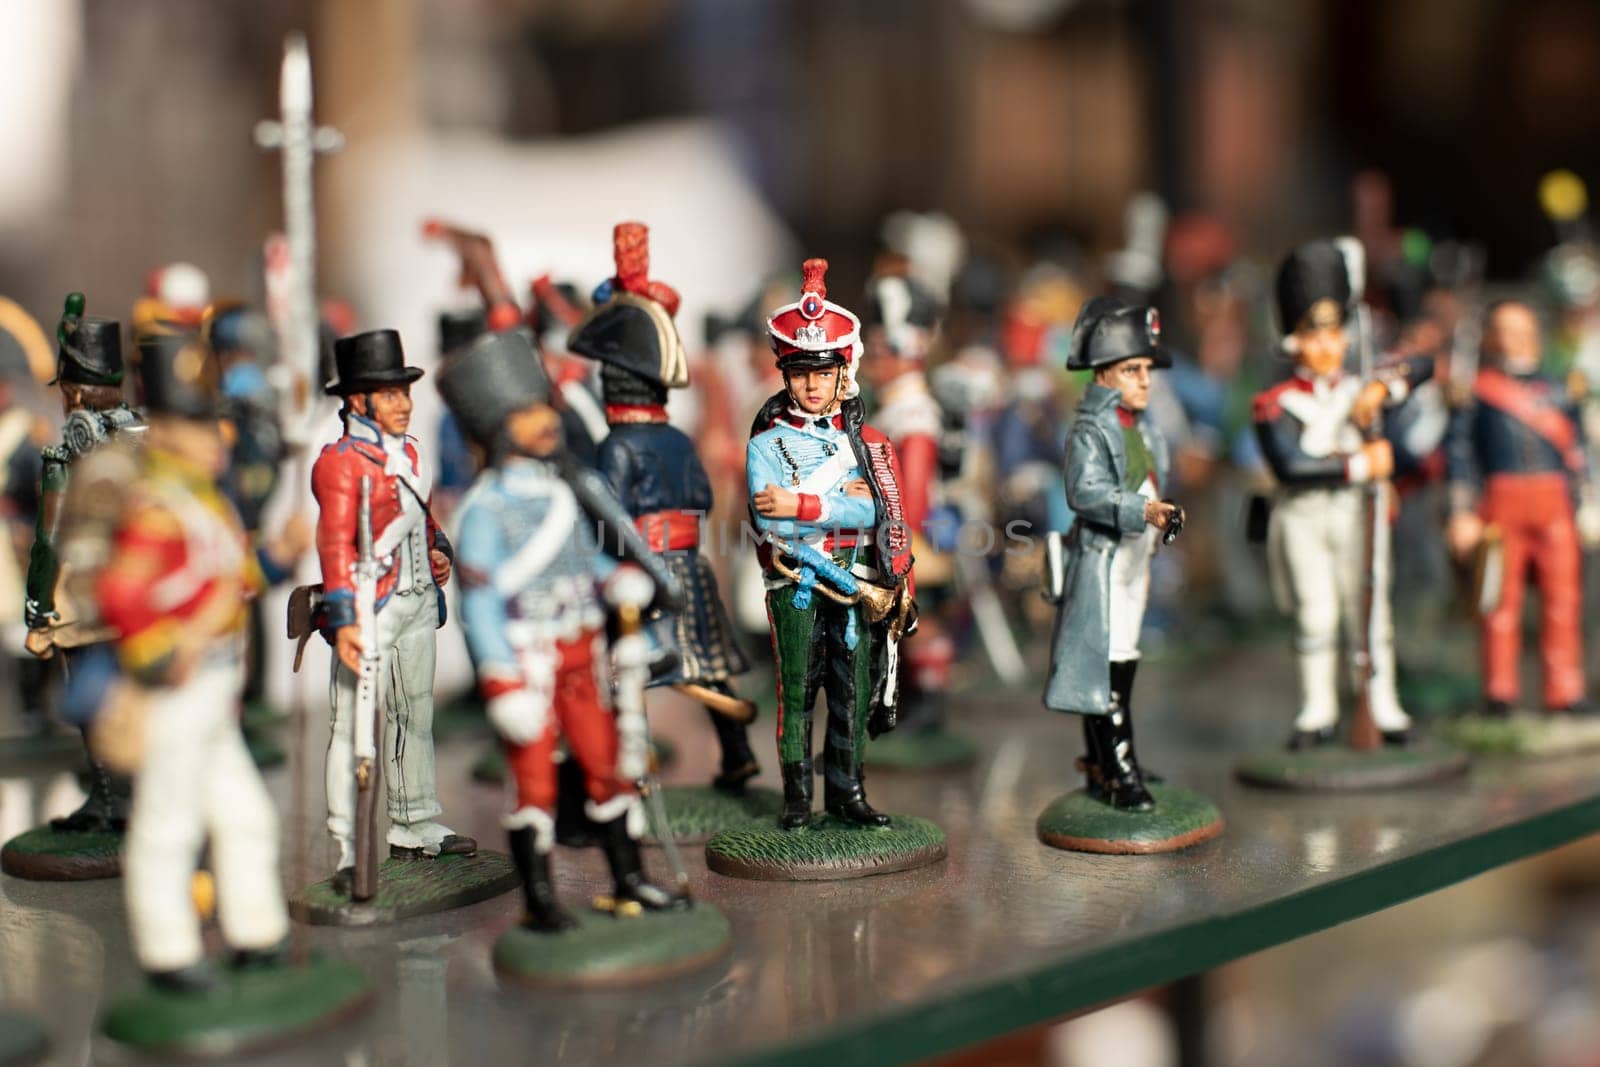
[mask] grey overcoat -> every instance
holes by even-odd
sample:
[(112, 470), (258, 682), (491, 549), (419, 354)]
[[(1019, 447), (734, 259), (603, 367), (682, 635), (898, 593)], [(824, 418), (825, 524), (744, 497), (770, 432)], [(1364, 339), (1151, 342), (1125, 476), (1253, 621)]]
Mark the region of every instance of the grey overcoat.
[[(1079, 403), (1069, 439), (1065, 464), (1066, 497), (1077, 520), (1065, 538), (1063, 594), (1052, 639), (1051, 666), (1043, 701), (1048, 709), (1079, 714), (1105, 714), (1110, 712), (1109, 658), (1110, 578), (1113, 555), (1122, 534), (1137, 534), (1144, 529), (1145, 498), (1122, 487), (1127, 470), (1126, 446), (1117, 411), (1118, 392), (1091, 382)], [(1157, 484), (1166, 486), (1170, 454), (1163, 436), (1143, 414), (1138, 421), (1154, 461)]]

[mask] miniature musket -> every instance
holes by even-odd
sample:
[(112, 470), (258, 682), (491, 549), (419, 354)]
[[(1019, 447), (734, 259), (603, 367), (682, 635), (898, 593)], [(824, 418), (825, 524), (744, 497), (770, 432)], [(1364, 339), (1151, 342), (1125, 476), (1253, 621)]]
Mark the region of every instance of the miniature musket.
[[(1361, 615), (1354, 658), (1357, 671), (1356, 703), (1351, 729), (1351, 748), (1362, 751), (1376, 749), (1382, 742), (1371, 711), (1371, 698), (1374, 669), (1372, 651), (1376, 613), (1378, 523), (1386, 521), (1380, 504), (1384, 483), (1374, 478), (1363, 485), (1364, 558)], [(1374, 380), (1374, 359), (1372, 348), (1370, 311), (1358, 293), (1356, 299), (1357, 338), (1361, 381), (1365, 384)], [(1372, 442), (1382, 435), (1381, 407), (1364, 433), (1365, 439)]]
[(355, 833), (356, 862), (352, 884), (352, 900), (370, 900), (377, 890), (377, 759), (379, 718), (377, 712), (378, 689), (381, 660), (378, 644), (376, 591), (380, 567), (374, 551), (371, 527), (371, 478), (361, 478), (357, 524), (358, 558), (353, 566), (356, 618), (361, 647), (352, 730), (357, 794)]

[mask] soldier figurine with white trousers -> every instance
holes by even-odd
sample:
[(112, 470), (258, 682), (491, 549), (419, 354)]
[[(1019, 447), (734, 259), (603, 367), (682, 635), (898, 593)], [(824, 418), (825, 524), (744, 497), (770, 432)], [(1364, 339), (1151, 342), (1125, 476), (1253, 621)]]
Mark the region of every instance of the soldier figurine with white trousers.
[(1391, 445), (1384, 439), (1366, 440), (1364, 432), (1386, 407), (1400, 404), (1432, 373), (1431, 361), (1422, 357), (1380, 368), (1369, 381), (1345, 372), (1353, 307), (1350, 271), (1345, 255), (1333, 241), (1315, 241), (1296, 248), (1283, 263), (1275, 285), (1285, 350), (1296, 362), (1293, 376), (1255, 396), (1253, 416), (1258, 439), (1279, 487), (1269, 529), (1269, 549), (1274, 589), (1295, 620), (1301, 701), (1289, 745), (1294, 750), (1332, 743), (1337, 733), (1341, 633), (1351, 649), (1358, 647), (1362, 627), (1369, 627), (1371, 717), (1386, 744), (1405, 744), (1411, 725), (1396, 692), (1394, 642), (1389, 596), (1390, 544), (1387, 505), (1381, 496), (1372, 532), (1371, 611), (1364, 611), (1368, 541), (1363, 494), (1368, 483), (1388, 481), (1394, 466)]
[(429, 510), (430, 483), (408, 429), (411, 410), (410, 385), (424, 372), (405, 365), (399, 335), (393, 330), (377, 330), (340, 339), (334, 347), (338, 378), (326, 391), (344, 398), (345, 435), (322, 451), (312, 471), (313, 490), (320, 507), (316, 539), (323, 577), (321, 629), (335, 651), (331, 679), (332, 727), (327, 762), (328, 828), (339, 849), (335, 877), (343, 884), (353, 870), (356, 788), (353, 728), (361, 648), (352, 571), (357, 555), (357, 514), (362, 479), (371, 479), (370, 522), (375, 554), (383, 568), (376, 586), (380, 702), (387, 728), (383, 777), (387, 789), (390, 824), (387, 837), (392, 855), (416, 858), (475, 853), (476, 842), (436, 821), (442, 811), (437, 792), (432, 726), (436, 628), (444, 623), (443, 585), (450, 576), (452, 549)]

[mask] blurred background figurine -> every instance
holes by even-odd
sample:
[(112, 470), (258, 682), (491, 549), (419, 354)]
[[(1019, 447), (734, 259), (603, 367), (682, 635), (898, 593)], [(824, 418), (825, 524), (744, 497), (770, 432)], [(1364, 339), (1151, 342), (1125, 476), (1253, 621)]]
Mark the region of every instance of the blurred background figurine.
[[(67, 589), (69, 568), (63, 568), (62, 539), (70, 477), (79, 462), (105, 443), (143, 433), (142, 418), (124, 402), (121, 325), (118, 321), (84, 314), (85, 298), (80, 292), (69, 294), (57, 332), (59, 358), (55, 380), (65, 415), (61, 444), (43, 449), (35, 539), (29, 557), (24, 608), (28, 651), (43, 659), (62, 653), (67, 684), (62, 700), (63, 716), (80, 726), (94, 714), (107, 679), (115, 672), (106, 629), (95, 622), (94, 605), (78, 601)], [(32, 834), (41, 835), (25, 852), (15, 840), (0, 855), (5, 871), (17, 876), (56, 879), (113, 877), (119, 869), (117, 855), (128, 815), (130, 783), (108, 769), (89, 753), (88, 796), (79, 809)]]
[(715, 502), (709, 477), (690, 437), (669, 423), (666, 408), (669, 391), (690, 385), (685, 353), (673, 319), (680, 299), (671, 287), (649, 278), (648, 230), (642, 223), (624, 222), (615, 226), (613, 246), (616, 275), (602, 286), (606, 299), (574, 326), (567, 343), (572, 352), (598, 362), (609, 431), (599, 443), (595, 462), (653, 550), (660, 554), (688, 597), (684, 611), (657, 616), (651, 626), (662, 648), (677, 653), (677, 666), (651, 679), (651, 686), (671, 686), (704, 704), (717, 737), (720, 753), (719, 770), (711, 784), (719, 791), (739, 796), (760, 769), (746, 733), (756, 707), (735, 694), (729, 680), (749, 669), (725, 610), (715, 573), (699, 550), (702, 530)]
[(336, 653), (332, 665), (333, 720), (327, 760), (328, 829), (339, 849), (335, 869), (342, 886), (353, 870), (356, 778), (352, 720), (361, 653), (351, 569), (357, 555), (357, 514), (360, 480), (371, 479), (371, 532), (376, 553), (385, 566), (377, 582), (377, 628), (381, 660), (378, 702), (387, 725), (384, 770), (390, 822), (387, 838), (392, 856), (423, 858), (476, 852), (476, 842), (441, 825), (432, 731), (436, 628), (444, 624), (443, 585), (450, 576), (452, 550), (429, 510), (431, 487), (413, 438), (408, 435), (412, 405), (409, 386), (424, 372), (406, 364), (398, 332), (376, 330), (340, 339), (335, 346), (337, 378), (325, 388), (343, 399), (344, 436), (324, 448), (312, 470), (312, 488), (320, 508), (316, 538), (323, 578), (319, 627)]
[(1515, 300), (1492, 304), (1486, 315), (1483, 334), (1484, 363), (1471, 383), (1471, 396), (1452, 418), (1448, 440), (1451, 515), (1446, 535), (1452, 552), (1460, 559), (1479, 558), (1477, 609), (1481, 615), (1484, 712), (1502, 718), (1517, 708), (1521, 693), (1521, 645), (1524, 596), (1530, 571), (1541, 600), (1539, 648), (1543, 674), (1542, 703), (1552, 713), (1586, 710), (1585, 670), (1583, 661), (1581, 561), (1578, 516), (1594, 513), (1578, 406), (1564, 384), (1542, 376), (1540, 365), (1542, 351), (1539, 322), (1531, 307)]
[[(1214, 838), (1222, 829), (1221, 817), (1205, 798), (1179, 791), (1153, 797), (1134, 749), (1131, 695), (1140, 657), (1139, 639), (1150, 588), (1150, 565), (1160, 539), (1170, 543), (1183, 528), (1184, 509), (1162, 496), (1172, 469), (1166, 440), (1147, 415), (1153, 370), (1172, 366), (1171, 357), (1161, 348), (1159, 318), (1155, 309), (1110, 297), (1095, 297), (1084, 303), (1073, 329), (1067, 369), (1091, 371), (1093, 378), (1079, 402), (1068, 443), (1065, 470), (1067, 501), (1077, 519), (1059, 552), (1050, 544), (1047, 591), (1059, 604), (1044, 702), (1049, 709), (1081, 716), (1086, 752), (1081, 762), (1088, 788), (1054, 802), (1038, 820), (1041, 839), (1056, 847), (1099, 852), (1170, 851)], [(1083, 803), (1083, 796), (1094, 805), (1149, 817), (1143, 822), (1106, 823), (1101, 812)], [(1169, 833), (1151, 832), (1144, 824), (1176, 816), (1182, 826)]]
[(41, 325), (19, 305), (0, 296), (0, 644), (10, 665), (10, 684), (14, 685), (17, 698), (14, 708), (21, 735), (36, 737), (50, 731), (49, 702), (54, 663), (31, 654), (24, 646), (28, 629), (24, 621), (24, 575), (37, 524), (42, 454), (49, 426), (29, 405), (28, 389), (54, 375), (54, 355)]

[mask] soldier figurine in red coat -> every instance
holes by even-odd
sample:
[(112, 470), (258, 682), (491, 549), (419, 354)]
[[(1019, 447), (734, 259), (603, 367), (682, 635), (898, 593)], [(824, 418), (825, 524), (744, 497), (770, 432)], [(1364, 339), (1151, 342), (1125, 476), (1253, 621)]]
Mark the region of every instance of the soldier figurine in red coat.
[(1476, 374), (1470, 398), (1452, 419), (1447, 444), (1452, 513), (1447, 532), (1451, 550), (1464, 559), (1483, 548), (1483, 570), (1478, 607), (1483, 617), (1482, 631), (1485, 711), (1494, 718), (1508, 717), (1521, 696), (1520, 660), (1523, 600), (1530, 569), (1541, 600), (1540, 651), (1543, 670), (1542, 704), (1551, 712), (1581, 711), (1586, 699), (1582, 633), (1581, 552), (1574, 499), (1586, 483), (1586, 465), (1577, 408), (1564, 387), (1540, 375), (1541, 339), (1537, 317), (1528, 305), (1509, 300), (1491, 307), (1485, 322), (1483, 354), (1487, 361)]
[(862, 374), (875, 399), (874, 425), (891, 441), (901, 466), (900, 503), (903, 520), (911, 534), (917, 567), (919, 616), (917, 639), (907, 645), (901, 669), (901, 704), (896, 732), (872, 744), (873, 763), (910, 769), (934, 768), (968, 762), (976, 751), (970, 740), (947, 731), (942, 696), (948, 688), (955, 647), (934, 609), (948, 605), (955, 594), (952, 550), (960, 527), (954, 511), (940, 506), (940, 444), (944, 414), (930, 391), (925, 365), (937, 337), (940, 309), (935, 296), (911, 276), (885, 272), (869, 281), (862, 330)]
[(381, 568), (376, 584), (376, 629), (379, 647), (378, 706), (387, 726), (387, 741), (381, 744), (390, 821), (387, 838), (392, 857), (425, 858), (476, 852), (476, 842), (441, 825), (432, 731), (436, 628), (443, 624), (446, 608), (441, 586), (450, 578), (452, 549), (429, 511), (430, 481), (408, 430), (412, 408), (410, 385), (424, 372), (406, 365), (398, 332), (378, 330), (342, 338), (334, 345), (337, 377), (325, 390), (344, 399), (345, 436), (324, 448), (312, 471), (312, 487), (320, 508), (316, 539), (323, 577), (320, 628), (334, 650), (332, 731), (327, 760), (328, 828), (339, 850), (335, 878), (341, 888), (355, 866), (356, 746), (353, 729), (362, 648), (353, 575), (358, 555), (358, 512), (362, 480), (369, 479), (372, 550)]

